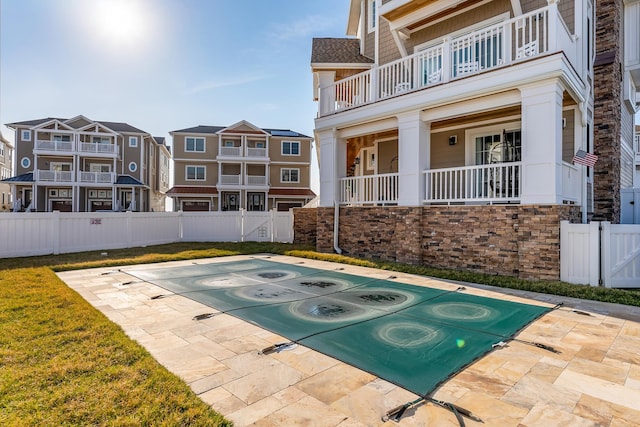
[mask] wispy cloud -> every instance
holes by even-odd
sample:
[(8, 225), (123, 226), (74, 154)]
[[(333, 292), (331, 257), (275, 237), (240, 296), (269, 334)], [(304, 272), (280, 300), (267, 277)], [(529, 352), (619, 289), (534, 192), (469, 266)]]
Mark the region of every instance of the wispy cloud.
[(191, 94), (214, 90), (220, 88), (235, 86), (239, 86), (271, 78), (273, 76), (266, 74), (259, 75), (242, 75), (229, 78), (221, 78), (204, 82), (197, 85), (187, 90), (187, 93)]
[(314, 33), (322, 33), (335, 25), (335, 20), (330, 19), (326, 16), (316, 15), (311, 15), (302, 18), (294, 22), (290, 22), (285, 25), (279, 24), (271, 27), (270, 36), (275, 40), (287, 40), (300, 38), (307, 39)]

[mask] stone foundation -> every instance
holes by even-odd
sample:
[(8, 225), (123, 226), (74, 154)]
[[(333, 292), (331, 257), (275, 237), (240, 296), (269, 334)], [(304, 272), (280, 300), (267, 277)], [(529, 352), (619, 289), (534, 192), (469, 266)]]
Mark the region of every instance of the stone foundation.
[(297, 208), (293, 208), (294, 216), (294, 243), (297, 244), (316, 246), (317, 236), (317, 209)]
[[(523, 206), (517, 205), (496, 205), (490, 206), (372, 207), (340, 207), (339, 236), (338, 245), (345, 255), (362, 258), (469, 271), (531, 279), (559, 280), (560, 274), (560, 221), (580, 222), (580, 209), (574, 206), (548, 205)], [(315, 250), (326, 253), (334, 252), (333, 232), (334, 224), (334, 208), (318, 208), (312, 210), (317, 213)], [(312, 227), (311, 209), (302, 209), (306, 211), (299, 219), (295, 210), (296, 235), (311, 236), (311, 232), (297, 231), (305, 225)], [(295, 243), (314, 243), (296, 237)]]

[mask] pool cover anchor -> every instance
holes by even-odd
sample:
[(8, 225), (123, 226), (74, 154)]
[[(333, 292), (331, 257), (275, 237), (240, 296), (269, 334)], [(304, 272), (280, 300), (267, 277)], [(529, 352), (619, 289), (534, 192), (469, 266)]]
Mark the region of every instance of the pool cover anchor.
[(278, 353), (292, 348), (297, 345), (295, 342), (291, 341), (290, 342), (282, 343), (275, 344), (267, 347), (258, 352), (259, 355), (266, 355), (274, 353)]
[(454, 404), (436, 399), (428, 396), (425, 396), (406, 403), (390, 410), (382, 417), (382, 421), (385, 422), (390, 420), (398, 422), (408, 409), (426, 401), (429, 401), (450, 411), (455, 415), (460, 427), (465, 427), (463, 416), (477, 422), (484, 423), (484, 421), (470, 411)]

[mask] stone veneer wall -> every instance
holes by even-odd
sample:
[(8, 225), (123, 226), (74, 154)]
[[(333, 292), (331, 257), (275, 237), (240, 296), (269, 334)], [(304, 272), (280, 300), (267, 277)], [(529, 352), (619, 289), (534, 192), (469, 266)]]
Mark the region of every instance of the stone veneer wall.
[(596, 18), (595, 41), (596, 55), (594, 66), (594, 153), (598, 155), (599, 159), (594, 168), (594, 220), (604, 220), (618, 223), (620, 219), (621, 157), (621, 122), (622, 88), (621, 64), (622, 58), (622, 30), (623, 2), (619, 0), (596, 0)]
[[(373, 207), (349, 207), (340, 209), (340, 233), (338, 245), (345, 255), (403, 263), (469, 271), (531, 279), (558, 280), (560, 275), (560, 220), (580, 222), (580, 209), (574, 206), (546, 205), (526, 206), (512, 205), (490, 206)], [(316, 251), (328, 253), (333, 252), (334, 208), (317, 208), (317, 234)], [(299, 221), (308, 225), (310, 221), (306, 218)]]
[(317, 209), (313, 208), (293, 208), (294, 218), (294, 243), (297, 244), (316, 246), (317, 234)]

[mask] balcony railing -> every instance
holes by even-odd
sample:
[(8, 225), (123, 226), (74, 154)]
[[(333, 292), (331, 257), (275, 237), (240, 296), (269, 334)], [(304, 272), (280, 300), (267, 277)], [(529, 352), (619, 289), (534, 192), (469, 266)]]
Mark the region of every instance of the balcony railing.
[(266, 148), (250, 147), (245, 148), (241, 146), (237, 147), (220, 147), (219, 156), (224, 157), (237, 157), (239, 158), (244, 156), (249, 157), (268, 157), (267, 150)]
[(69, 182), (73, 182), (73, 172), (69, 171), (45, 170), (35, 170), (35, 181), (62, 182), (68, 183)]
[(47, 151), (62, 152), (73, 152), (75, 147), (74, 142), (70, 141), (43, 140), (37, 140), (35, 146), (35, 150)]
[(446, 37), (442, 43), (414, 54), (338, 81), (329, 86), (320, 88), (320, 98), (319, 113), (322, 116), (367, 104), (494, 69), (555, 51), (564, 50), (571, 61), (575, 59), (574, 49), (569, 48), (576, 45), (554, 4), (503, 22), (499, 24), (453, 38)]
[(84, 142), (80, 142), (80, 151), (83, 153), (109, 154), (118, 155), (118, 147), (116, 144), (94, 143)]
[(116, 182), (116, 174), (111, 172), (91, 172), (79, 171), (78, 176), (78, 181), (82, 183), (107, 184), (112, 184)]
[(428, 170), (424, 172), (425, 180), (425, 203), (439, 203), (480, 202), (484, 203), (503, 202), (519, 202), (521, 191), (521, 162), (506, 163), (449, 168)]
[(397, 204), (398, 200), (398, 179), (399, 175), (396, 172), (391, 174), (386, 174), (366, 176), (349, 177), (340, 179), (340, 203), (350, 205), (375, 204), (389, 204), (387, 205)]
[(239, 157), (242, 155), (242, 147), (226, 147), (222, 146), (224, 147), (220, 147), (219, 154), (220, 156), (224, 156)]
[(267, 185), (267, 177), (265, 176), (251, 175), (247, 175), (246, 178), (246, 184), (249, 185), (262, 186)]
[(267, 149), (265, 148), (260, 148), (248, 147), (247, 150), (247, 156), (250, 157), (267, 157)]
[(219, 183), (223, 185), (240, 185), (241, 181), (242, 175), (238, 174), (239, 175), (220, 175)]

